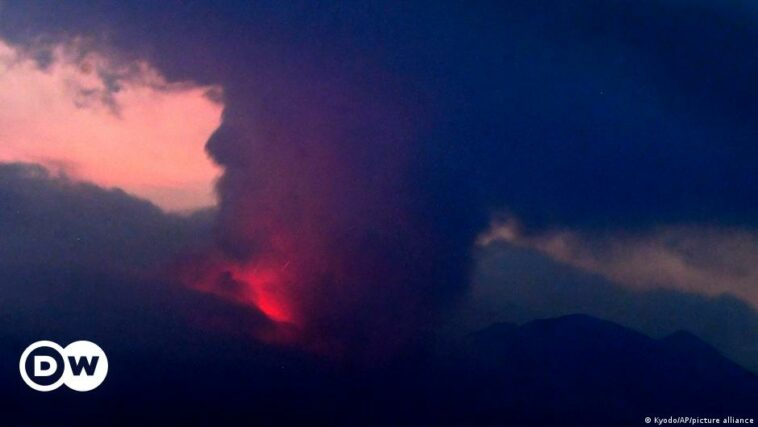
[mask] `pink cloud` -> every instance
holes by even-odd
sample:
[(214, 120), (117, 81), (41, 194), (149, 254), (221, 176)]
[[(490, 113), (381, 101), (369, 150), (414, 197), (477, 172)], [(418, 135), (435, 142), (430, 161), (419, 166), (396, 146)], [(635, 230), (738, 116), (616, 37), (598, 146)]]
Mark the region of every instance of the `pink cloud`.
[[(105, 187), (118, 187), (136, 196), (148, 199), (164, 209), (174, 211), (188, 210), (216, 204), (212, 184), (221, 171), (204, 152), (205, 142), (220, 123), (222, 106), (217, 100), (218, 87), (169, 82), (146, 62), (126, 63), (102, 54), (85, 50), (79, 41), (33, 49), (23, 49), (0, 42), (0, 129), (0, 162), (35, 162), (76, 179), (90, 181)], [(50, 57), (51, 62), (35, 60), (43, 55)]]

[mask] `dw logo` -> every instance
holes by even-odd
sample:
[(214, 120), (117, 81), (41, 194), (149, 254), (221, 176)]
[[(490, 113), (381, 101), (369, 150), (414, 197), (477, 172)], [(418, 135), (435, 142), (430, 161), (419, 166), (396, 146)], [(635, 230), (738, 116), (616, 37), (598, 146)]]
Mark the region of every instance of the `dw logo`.
[(27, 347), (22, 354), (19, 364), (20, 374), (25, 383), (34, 390), (45, 392), (55, 390), (63, 384), (73, 390), (83, 392), (93, 390), (103, 382), (108, 372), (108, 360), (102, 349), (97, 345), (89, 341), (76, 341), (63, 348), (59, 345), (51, 341), (38, 341)]

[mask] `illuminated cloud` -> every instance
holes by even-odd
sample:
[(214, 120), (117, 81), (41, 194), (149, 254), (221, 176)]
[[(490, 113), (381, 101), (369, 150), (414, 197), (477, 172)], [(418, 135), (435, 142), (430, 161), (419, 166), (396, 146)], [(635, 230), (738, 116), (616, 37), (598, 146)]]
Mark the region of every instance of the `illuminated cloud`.
[(30, 162), (42, 164), (52, 171), (107, 187), (118, 187), (139, 197), (146, 198), (166, 210), (177, 211), (194, 209), (215, 204), (213, 184), (220, 171), (204, 152), (204, 144), (220, 123), (222, 106), (218, 101), (220, 88), (170, 82), (147, 63), (122, 61), (87, 48), (85, 41), (76, 40), (63, 44), (21, 48), (0, 41), (0, 130), (0, 162)]
[(603, 233), (573, 230), (547, 231), (534, 234), (522, 233), (517, 222), (512, 220), (494, 226), (479, 238), (479, 244), (485, 246), (496, 241), (502, 241), (535, 249), (561, 262), (599, 275), (634, 289), (646, 289), (665, 288), (711, 296), (727, 294), (739, 297), (758, 309), (758, 234), (754, 230), (732, 227), (704, 225), (669, 225), (638, 232), (609, 232)]

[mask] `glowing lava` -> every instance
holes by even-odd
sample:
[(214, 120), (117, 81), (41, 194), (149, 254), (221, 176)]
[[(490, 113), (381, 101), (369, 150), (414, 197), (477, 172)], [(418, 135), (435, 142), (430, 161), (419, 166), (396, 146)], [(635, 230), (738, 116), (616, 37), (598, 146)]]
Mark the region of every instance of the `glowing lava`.
[(281, 268), (268, 268), (243, 266), (233, 268), (231, 273), (233, 279), (245, 284), (244, 291), (244, 301), (252, 304), (258, 307), (267, 317), (277, 322), (294, 323), (294, 317), (292, 311), (287, 302), (282, 288), (284, 276), (283, 271), (286, 266)]
[(289, 263), (256, 262), (242, 263), (233, 261), (220, 256), (213, 256), (193, 261), (191, 265), (183, 268), (183, 280), (189, 287), (253, 309), (267, 318), (255, 330), (242, 332), (248, 332), (265, 341), (284, 343), (291, 343), (295, 338), (300, 327), (301, 320), (287, 293), (290, 289), (294, 278), (288, 269)]

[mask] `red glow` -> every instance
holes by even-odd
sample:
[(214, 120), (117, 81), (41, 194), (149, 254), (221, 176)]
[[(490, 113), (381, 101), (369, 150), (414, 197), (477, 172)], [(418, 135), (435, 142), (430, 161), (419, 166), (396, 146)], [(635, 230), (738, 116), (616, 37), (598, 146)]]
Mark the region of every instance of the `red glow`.
[(293, 314), (280, 288), (283, 284), (283, 274), (272, 268), (265, 269), (258, 267), (249, 268), (248, 266), (238, 267), (233, 274), (234, 278), (248, 285), (246, 289), (248, 301), (257, 307), (272, 320), (279, 322), (294, 323)]
[(290, 263), (267, 263), (259, 262), (241, 263), (215, 256), (211, 256), (195, 263), (191, 268), (184, 271), (184, 278), (187, 285), (196, 290), (209, 293), (242, 305), (255, 308), (270, 321), (257, 330), (240, 332), (251, 333), (260, 339), (269, 342), (292, 343), (300, 326), (300, 319), (287, 294), (293, 279), (288, 269)]

